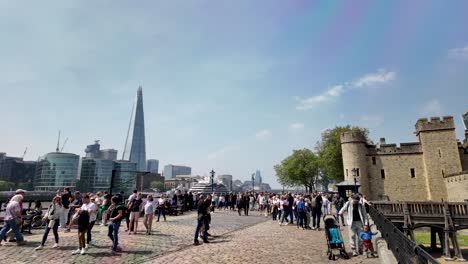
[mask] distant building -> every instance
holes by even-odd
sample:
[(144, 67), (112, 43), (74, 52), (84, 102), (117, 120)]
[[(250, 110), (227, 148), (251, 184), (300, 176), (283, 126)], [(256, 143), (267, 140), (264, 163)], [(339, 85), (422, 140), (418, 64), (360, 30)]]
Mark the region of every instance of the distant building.
[(182, 176), (177, 176), (176, 178), (172, 179), (165, 179), (164, 184), (166, 190), (177, 189), (181, 190), (185, 190), (187, 191), (197, 184), (196, 180), (190, 177)]
[(129, 193), (136, 188), (137, 168), (137, 164), (133, 162), (127, 161), (117, 160), (119, 161), (114, 161), (114, 168), (116, 171), (116, 175), (114, 180), (114, 184), (113, 193), (119, 192), (120, 191), (124, 191), (125, 193)]
[(117, 160), (117, 150), (113, 149), (105, 149), (101, 150), (100, 147), (99, 140), (96, 140), (94, 144), (90, 145), (87, 146), (85, 150), (86, 155), (86, 158), (93, 158), (109, 160)]
[(462, 118), (464, 126), (465, 131), (468, 131), (468, 111), (466, 112), (462, 115)]
[(151, 183), (156, 181), (162, 183), (164, 186), (165, 179), (158, 173), (145, 173), (139, 172), (136, 179), (136, 185), (138, 190), (143, 191), (151, 188)]
[(79, 183), (77, 189), (83, 192), (91, 192), (95, 193), (99, 191), (108, 191), (110, 187), (111, 175), (114, 168), (114, 162), (111, 160), (103, 159), (87, 158), (83, 158), (81, 164), (81, 170)]
[(254, 177), (255, 184), (256, 183), (262, 183), (262, 178), (261, 174), (259, 170), (256, 170)]
[(45, 155), (37, 164), (36, 173), (34, 183), (34, 191), (52, 191), (63, 190), (63, 188), (68, 187), (75, 189), (78, 174), (80, 157), (76, 154), (56, 152), (52, 152)]
[(191, 167), (176, 165), (169, 164), (164, 167), (163, 175), (165, 179), (174, 179), (176, 176), (181, 175), (191, 175)]
[(148, 160), (147, 161), (147, 169), (146, 171), (153, 173), (158, 173), (159, 169), (159, 161), (155, 159), (150, 159)]
[(0, 181), (7, 181), (17, 183), (32, 183), (34, 179), (37, 162), (33, 161), (24, 161), (23, 158), (6, 156), (6, 153), (0, 153)]
[(218, 175), (217, 177), (222, 183), (229, 191), (232, 190), (232, 182), (233, 176), (231, 175)]
[(136, 163), (136, 170), (141, 171), (145, 171), (147, 167), (146, 164), (146, 154), (145, 131), (144, 119), (143, 102), (143, 98), (142, 87), (140, 86), (137, 91), (137, 95), (132, 113), (127, 136), (122, 160), (127, 160)]

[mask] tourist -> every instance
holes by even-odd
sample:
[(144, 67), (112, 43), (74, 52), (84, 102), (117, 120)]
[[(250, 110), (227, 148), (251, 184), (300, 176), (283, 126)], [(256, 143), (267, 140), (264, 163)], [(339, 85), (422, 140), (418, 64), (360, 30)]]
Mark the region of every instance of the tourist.
[[(71, 255), (79, 254), (83, 255), (86, 253), (85, 249), (86, 245), (85, 240), (85, 236), (89, 227), (90, 218), (89, 213), (87, 210), (82, 210), (84, 209), (80, 208), (76, 210), (76, 212), (71, 221), (76, 220), (77, 220), (78, 228), (78, 234), (79, 248), (71, 253), (73, 254)], [(84, 196), (87, 198), (84, 200), (88, 200), (89, 198), (88, 196)]]
[(102, 204), (99, 208), (99, 209), (101, 216), (101, 226), (107, 226), (108, 218), (108, 210), (111, 204), (111, 200), (112, 196), (106, 192), (105, 193), (103, 197), (103, 201)]
[(154, 213), (153, 195), (148, 195), (147, 198), (144, 208), (144, 225), (147, 230), (146, 233), (147, 235), (151, 235), (152, 225)]
[[(82, 204), (82, 200), (81, 193), (78, 191), (76, 191), (75, 194), (75, 198), (69, 207), (70, 207), (70, 215), (74, 215), (77, 209), (81, 208)], [(71, 220), (70, 219), (67, 230), (64, 232), (70, 232), (71, 228), (73, 224), (73, 221)]]
[(297, 226), (297, 228), (302, 227), (304, 231), (305, 228), (306, 230), (306, 218), (307, 210), (304, 202), (304, 198), (302, 197), (301, 196), (297, 202), (296, 206), (299, 217), (299, 222)]
[(86, 233), (86, 245), (85, 247), (87, 250), (92, 239), (91, 231), (94, 226), (95, 223), (97, 218), (97, 207), (95, 203), (95, 199), (94, 197), (90, 197), (86, 195), (83, 200), (83, 204), (81, 208), (82, 211), (87, 211), (88, 213), (89, 218), (89, 222)]
[(61, 202), (61, 196), (55, 196), (52, 201), (52, 202), (43, 218), (42, 217), (42, 222), (46, 222), (45, 230), (42, 239), (41, 244), (34, 250), (39, 250), (43, 249), (49, 233), (52, 228), (55, 241), (55, 243), (52, 248), (57, 248), (59, 241), (58, 229), (63, 209)]
[(273, 199), (271, 201), (271, 206), (272, 220), (275, 221), (277, 220), (279, 204), (279, 198), (278, 200), (277, 196), (273, 196)]
[(311, 204), (312, 208), (312, 229), (315, 230), (320, 230), (320, 223), (322, 212), (322, 203), (323, 203), (321, 194), (320, 196), (317, 192), (314, 192), (312, 196)]
[(24, 245), (25, 243), (23, 236), (20, 231), (20, 227), (22, 220), (21, 215), (22, 211), (20, 203), (23, 201), (23, 196), (20, 194), (15, 194), (10, 200), (5, 210), (4, 225), (0, 232), (0, 245), (7, 232), (11, 229), (15, 236), (17, 245)]
[(241, 216), (242, 209), (243, 211), (244, 209), (244, 200), (243, 195), (239, 195), (238, 198), (239, 196), (237, 203), (237, 207), (239, 216)]
[(250, 194), (249, 201), (249, 205), (250, 211), (256, 210), (255, 209), (255, 196), (253, 192)]
[(64, 187), (64, 192), (61, 196), (61, 203), (63, 207), (60, 218), (59, 223), (60, 221), (60, 227), (63, 228), (67, 228), (67, 226), (69, 222), (69, 216), (70, 208), (69, 206), (72, 201), (72, 196), (70, 190), (70, 188), (66, 187), (65, 189)]
[[(134, 234), (137, 234), (138, 225), (140, 214), (142, 210), (142, 194), (138, 193), (136, 197), (136, 198), (129, 202), (129, 205), (128, 205), (130, 213), (130, 226), (134, 226)], [(129, 236), (131, 234), (131, 230), (129, 230), (128, 232)]]
[(267, 205), (266, 207), (266, 202), (267, 202), (266, 198), (263, 193), (264, 192), (260, 193), (259, 198), (258, 196), (259, 211), (259, 215), (265, 214), (263, 215), (266, 216), (268, 215), (265, 212)]
[(235, 210), (238, 200), (238, 195), (235, 193), (234, 192), (231, 196), (231, 199), (230, 210), (233, 211)]
[(363, 248), (362, 241), (358, 237), (362, 229), (363, 225), (368, 225), (368, 220), (366, 212), (364, 206), (359, 202), (361, 198), (357, 195), (352, 197), (352, 201), (348, 201), (340, 211), (339, 214), (341, 215), (345, 212), (347, 212), (347, 223), (349, 227), (350, 246), (353, 252), (353, 256), (357, 256), (358, 254), (356, 250), (356, 240), (358, 240), (358, 246), (359, 254), (361, 254)]
[(244, 211), (244, 215), (247, 216), (248, 216), (249, 212), (250, 198), (250, 194), (249, 196), (247, 193), (245, 193), (242, 198), (243, 200), (244, 207), (243, 205)]
[(97, 192), (96, 195), (90, 198), (94, 198), (94, 204), (95, 204), (97, 209), (96, 222), (96, 223), (94, 224), (99, 225), (102, 218), (102, 215), (100, 210), (99, 209), (103, 202), (102, 192)]
[(108, 226), (108, 236), (111, 240), (113, 244), (112, 245), (112, 251), (113, 253), (121, 251), (121, 250), (118, 246), (118, 233), (121, 222), (124, 217), (124, 214), (126, 210), (126, 206), (122, 203), (119, 203), (120, 199), (116, 196), (115, 196), (111, 198), (111, 205), (108, 210), (109, 212), (110, 217), (109, 219), (110, 223)]
[(211, 205), (211, 200), (209, 199), (204, 199), (203, 195), (201, 195), (200, 198), (198, 206), (197, 222), (197, 226), (195, 232), (194, 241), (194, 245), (199, 245), (200, 243), (198, 239), (200, 230), (201, 228), (205, 228), (203, 230), (202, 238), (204, 243), (209, 243), (207, 238), (208, 224), (208, 212), (209, 208)]
[(330, 203), (329, 199), (328, 194), (323, 194), (322, 197), (322, 214), (324, 217), (328, 215), (329, 213), (329, 207)]
[(341, 218), (341, 222), (343, 226), (346, 226), (343, 215), (339, 215), (339, 211), (343, 208), (345, 201), (343, 197), (340, 197), (339, 193), (335, 194), (334, 201), (333, 203), (335, 207), (335, 213), (338, 223), (340, 222), (340, 218)]
[(290, 217), (290, 219), (289, 223), (292, 224), (293, 224), (294, 219), (293, 216), (293, 211), (292, 207), (294, 202), (294, 199), (291, 193), (288, 193), (288, 194), (287, 198), (286, 198), (288, 202), (288, 206), (287, 209), (289, 209), (285, 212), (288, 214), (286, 215)]
[(376, 257), (377, 255), (374, 249), (372, 242), (372, 237), (378, 234), (376, 233), (378, 232), (371, 232), (369, 227), (368, 225), (364, 225), (362, 230), (359, 234), (359, 238), (361, 239), (363, 243), (364, 251), (366, 252), (366, 256), (367, 258), (372, 257)]
[(311, 203), (309, 198), (305, 198), (304, 201), (307, 212), (306, 215), (306, 229), (311, 229), (310, 225), (311, 221), (311, 217), (312, 209)]
[(222, 209), (224, 207), (225, 203), (225, 196), (222, 194), (221, 194), (218, 199), (218, 201), (217, 208), (220, 209), (220, 208)]
[(159, 222), (161, 214), (162, 216), (163, 214), (163, 218), (165, 222), (166, 221), (165, 204), (165, 198), (164, 194), (162, 195), (161, 195), (157, 202), (157, 214), (158, 212), (157, 221), (155, 222)]
[(299, 226), (300, 220), (299, 213), (297, 209), (297, 204), (299, 200), (300, 196), (298, 195), (292, 197), (294, 198), (292, 208), (293, 214), (296, 220), (296, 225)]
[(279, 225), (282, 226), (283, 223), (286, 219), (286, 224), (284, 225), (288, 225), (288, 221), (287, 217), (289, 216), (289, 211), (291, 206), (292, 206), (289, 202), (287, 198), (287, 197), (282, 196), (284, 197), (280, 198), (282, 199), (281, 206), (282, 204), (282, 212), (280, 221)]

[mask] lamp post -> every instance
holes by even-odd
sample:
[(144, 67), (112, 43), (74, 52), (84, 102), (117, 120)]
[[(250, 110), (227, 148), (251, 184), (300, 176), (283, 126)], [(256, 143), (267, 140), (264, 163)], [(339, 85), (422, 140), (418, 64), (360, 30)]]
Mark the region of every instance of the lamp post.
[(356, 172), (356, 168), (354, 168), (352, 170), (351, 169), (352, 175), (354, 179), (354, 193), (357, 194), (357, 183)]
[(254, 183), (255, 177), (254, 179), (255, 173), (253, 173), (251, 177), (252, 181), (252, 192), (254, 192)]
[(211, 188), (212, 186), (211, 190), (212, 188), (212, 194), (214, 191), (214, 181), (213, 183), (214, 179), (215, 171), (212, 169), (211, 173), (210, 171), (211, 177)]

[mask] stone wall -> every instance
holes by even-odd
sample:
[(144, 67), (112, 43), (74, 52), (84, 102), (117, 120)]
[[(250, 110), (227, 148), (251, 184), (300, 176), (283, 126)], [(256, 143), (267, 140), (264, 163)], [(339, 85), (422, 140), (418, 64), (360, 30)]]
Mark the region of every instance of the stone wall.
[(445, 178), (446, 187), (447, 191), (447, 200), (451, 202), (462, 202), (466, 200), (468, 200), (468, 171), (464, 171), (464, 172), (456, 175), (452, 175)]
[(463, 171), (468, 171), (468, 147), (466, 148), (460, 148), (459, 146), (459, 152), (462, 168)]
[[(425, 175), (426, 175), (422, 154), (401, 154), (397, 155), (386, 155), (370, 156), (368, 157), (369, 177), (371, 189), (370, 198), (372, 200), (380, 200), (388, 198), (392, 201), (402, 200), (425, 201), (428, 199), (428, 192)], [(412, 179), (411, 169), (414, 169), (415, 173), (415, 177)], [(382, 178), (381, 170), (384, 170), (385, 179)], [(376, 164), (373, 164), (372, 158), (375, 158)]]

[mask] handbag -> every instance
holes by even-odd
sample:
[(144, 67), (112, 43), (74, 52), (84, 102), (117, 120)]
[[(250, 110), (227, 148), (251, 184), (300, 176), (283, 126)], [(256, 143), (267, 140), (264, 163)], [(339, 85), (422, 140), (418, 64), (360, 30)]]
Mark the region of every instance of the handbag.
[(52, 228), (55, 224), (56, 220), (53, 219), (48, 221), (50, 222), (48, 223), (50, 228)]
[(53, 220), (54, 218), (55, 211), (55, 207), (51, 207), (53, 206), (51, 204), (49, 208), (49, 213), (47, 218), (50, 220)]

